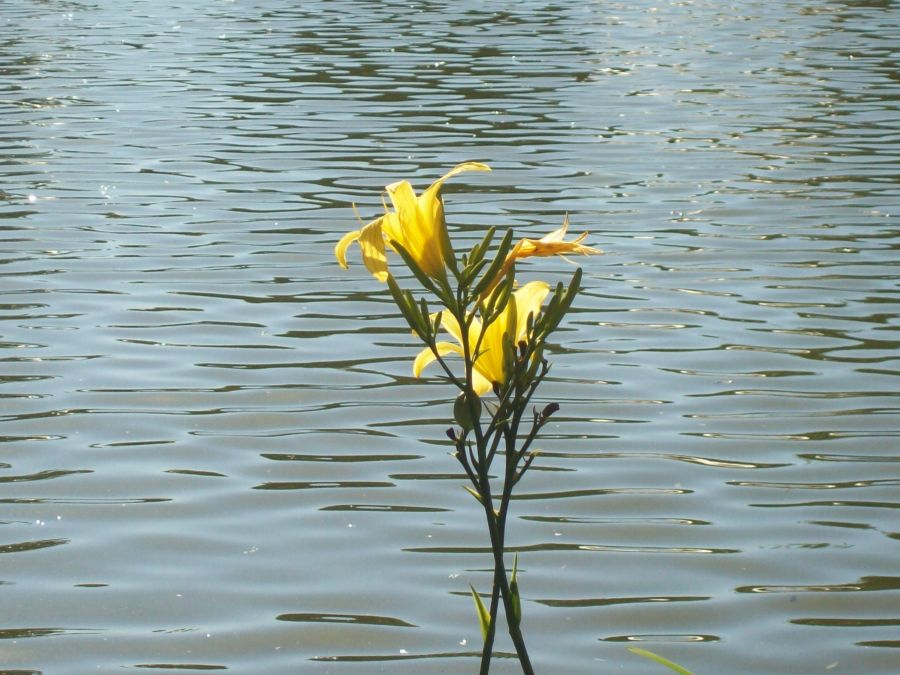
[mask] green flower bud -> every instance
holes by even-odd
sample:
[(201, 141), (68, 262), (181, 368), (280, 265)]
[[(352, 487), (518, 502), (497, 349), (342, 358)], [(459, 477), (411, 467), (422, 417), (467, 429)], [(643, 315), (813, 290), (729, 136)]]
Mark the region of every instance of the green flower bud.
[[(454, 418), (456, 422), (464, 431), (468, 431), (472, 429), (480, 418), (482, 406), (481, 399), (474, 393), (470, 394), (471, 400), (465, 393), (461, 393), (456, 399), (454, 405)], [(474, 402), (475, 417), (472, 414), (472, 407), (471, 402)]]

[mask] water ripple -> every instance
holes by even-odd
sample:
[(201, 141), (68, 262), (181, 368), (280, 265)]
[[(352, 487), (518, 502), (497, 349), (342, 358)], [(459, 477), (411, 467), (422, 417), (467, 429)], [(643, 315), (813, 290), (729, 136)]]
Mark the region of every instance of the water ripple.
[[(222, 669), (289, 675), (320, 661), (337, 671), (369, 667), (430, 674), (479, 659), (466, 582), (487, 589), (490, 574), (479, 505), (471, 501), (444, 437), (453, 392), (435, 377), (412, 378), (415, 343), (384, 291), (355, 259), (348, 273), (336, 266), (332, 246), (356, 221), (350, 203), (367, 219), (382, 214), (381, 189), (405, 178), (419, 189), (459, 161), (489, 161), (493, 173), (450, 180), (444, 194), (454, 240), (471, 246), (489, 224), (540, 237), (568, 217), (605, 255), (584, 261), (583, 291), (547, 350), (554, 367), (535, 404), (562, 406), (539, 440), (541, 452), (511, 506), (509, 551), (520, 551), (521, 584), (529, 602), (530, 645), (541, 670), (592, 674), (599, 661), (638, 675), (647, 664), (624, 653), (624, 642), (655, 642), (694, 671), (893, 673), (896, 516), (898, 235), (897, 23), (893, 3), (622, 3), (453, 3), (250, 0), (241, 3), (7, 2), (3, 12), (0, 223), (0, 464), (5, 598), (17, 618), (4, 628), (4, 666), (11, 672)], [(519, 268), (520, 279), (568, 280), (571, 264), (548, 259)], [(845, 598), (867, 590), (865, 613)], [(416, 630), (376, 624), (396, 618)]]

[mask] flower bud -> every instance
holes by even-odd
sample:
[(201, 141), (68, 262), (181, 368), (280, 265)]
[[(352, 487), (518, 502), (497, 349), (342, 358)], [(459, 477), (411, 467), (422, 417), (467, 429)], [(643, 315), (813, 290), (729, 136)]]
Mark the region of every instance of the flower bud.
[[(468, 398), (465, 393), (461, 393), (456, 399), (454, 406), (454, 418), (457, 424), (465, 431), (471, 430), (477, 422), (480, 417), (482, 406), (480, 398), (474, 392)], [(474, 405), (475, 416), (473, 417), (472, 411), (473, 403)]]

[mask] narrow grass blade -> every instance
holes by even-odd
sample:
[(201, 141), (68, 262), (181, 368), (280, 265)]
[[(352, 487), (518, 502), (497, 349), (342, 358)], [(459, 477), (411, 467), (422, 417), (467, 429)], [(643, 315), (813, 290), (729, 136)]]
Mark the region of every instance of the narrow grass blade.
[(681, 675), (692, 675), (692, 673), (683, 667), (648, 650), (634, 647), (629, 647), (629, 651), (635, 654), (645, 657), (662, 665)]

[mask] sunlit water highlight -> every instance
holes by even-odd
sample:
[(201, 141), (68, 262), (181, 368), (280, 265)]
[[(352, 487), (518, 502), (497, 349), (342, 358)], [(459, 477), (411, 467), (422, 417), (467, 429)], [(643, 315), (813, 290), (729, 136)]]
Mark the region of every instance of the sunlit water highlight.
[[(474, 241), (487, 225), (514, 226), (519, 234), (544, 234), (568, 216), (607, 255), (584, 260), (584, 291), (552, 349), (553, 372), (541, 398), (563, 406), (541, 441), (543, 456), (521, 487), (507, 539), (520, 554), (526, 633), (539, 673), (647, 673), (657, 667), (626, 652), (627, 644), (643, 645), (701, 673), (893, 673), (898, 671), (898, 300), (899, 13), (892, 0), (804, 2), (457, 2), (34, 2), (11, 0), (0, 7), (0, 524), (0, 667), (15, 673), (226, 670), (249, 673), (475, 672), (479, 637), (466, 583), (487, 590), (490, 570), (480, 515), (444, 442), (451, 392), (436, 381), (410, 377), (415, 346), (382, 288), (357, 265), (342, 273), (331, 255), (335, 239), (354, 226), (351, 201), (367, 216), (380, 211), (379, 188), (402, 177), (423, 186), (461, 160), (488, 161), (495, 172), (457, 177), (446, 189), (455, 236)], [(551, 281), (571, 274), (564, 260), (540, 266)], [(496, 673), (517, 673), (514, 659), (499, 658)]]

